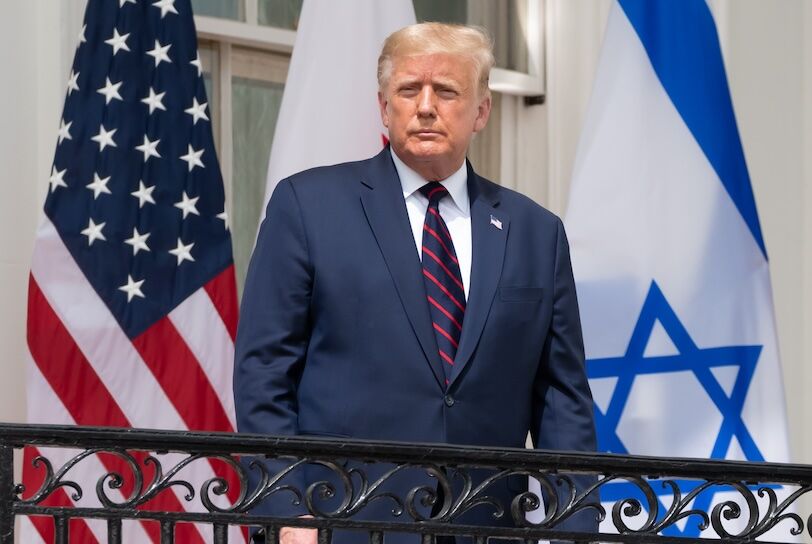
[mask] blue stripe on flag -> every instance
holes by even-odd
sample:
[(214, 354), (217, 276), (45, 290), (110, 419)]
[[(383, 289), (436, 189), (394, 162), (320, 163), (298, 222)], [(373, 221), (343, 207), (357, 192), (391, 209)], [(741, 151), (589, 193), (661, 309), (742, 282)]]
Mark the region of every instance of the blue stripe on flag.
[(656, 73), (668, 95), (711, 164), (754, 237), (766, 259), (767, 255), (748, 172), (737, 127), (714, 20), (705, 0), (619, 0), (620, 5), (640, 38)]

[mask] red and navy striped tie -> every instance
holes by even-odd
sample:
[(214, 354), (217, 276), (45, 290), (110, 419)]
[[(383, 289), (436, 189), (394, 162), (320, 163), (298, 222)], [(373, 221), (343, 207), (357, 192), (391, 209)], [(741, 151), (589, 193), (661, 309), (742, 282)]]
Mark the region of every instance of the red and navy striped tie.
[(428, 302), (440, 356), (442, 360), (447, 386), (451, 374), (461, 335), (466, 302), (465, 294), (459, 264), (451, 237), (446, 225), (439, 212), (439, 201), (449, 193), (441, 183), (433, 182), (422, 186), (420, 191), (429, 201), (424, 223), (422, 241), (422, 269)]

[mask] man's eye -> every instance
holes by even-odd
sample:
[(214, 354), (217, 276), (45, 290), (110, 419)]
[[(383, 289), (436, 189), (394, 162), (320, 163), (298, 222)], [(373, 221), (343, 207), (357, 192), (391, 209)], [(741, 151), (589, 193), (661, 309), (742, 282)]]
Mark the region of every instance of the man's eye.
[(442, 98), (447, 99), (455, 98), (458, 94), (457, 92), (451, 89), (441, 89), (437, 91), (438, 96)]
[(399, 89), (398, 93), (402, 96), (411, 97), (417, 95), (419, 91), (416, 87), (406, 87)]

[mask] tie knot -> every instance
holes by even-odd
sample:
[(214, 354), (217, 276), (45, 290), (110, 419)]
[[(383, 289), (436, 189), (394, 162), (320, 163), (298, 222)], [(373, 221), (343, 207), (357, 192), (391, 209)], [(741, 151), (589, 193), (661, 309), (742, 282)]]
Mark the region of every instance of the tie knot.
[(422, 194), (428, 199), (430, 205), (437, 203), (445, 196), (449, 194), (447, 189), (440, 182), (431, 182), (426, 184), (419, 189)]

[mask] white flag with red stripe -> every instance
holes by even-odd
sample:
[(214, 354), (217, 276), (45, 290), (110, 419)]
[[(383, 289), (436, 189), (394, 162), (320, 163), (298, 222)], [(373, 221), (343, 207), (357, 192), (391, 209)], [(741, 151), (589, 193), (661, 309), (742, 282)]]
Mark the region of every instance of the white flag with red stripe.
[(303, 5), (299, 26), (270, 155), (265, 200), (266, 205), (278, 181), (308, 168), (367, 158), (377, 154), (386, 141), (377, 101), (377, 60), (384, 40), (393, 31), (416, 22), (411, 0), (348, 0), (340, 2), (329, 0), (307, 0)]
[[(30, 354), (28, 374), (28, 415), (31, 423), (222, 431), (235, 431), (232, 383), (233, 345), (237, 319), (236, 290), (222, 179), (214, 148), (190, 2), (138, 3), (89, 0), (67, 91), (43, 221), (36, 235), (29, 287), (27, 336)], [(107, 472), (119, 472), (126, 478), (120, 490), (107, 490), (111, 499), (121, 503), (133, 492), (131, 473), (116, 456), (104, 454), (82, 460), (68, 475), (85, 490), (79, 501), (60, 488), (45, 503), (56, 506), (99, 507), (95, 482)], [(45, 454), (57, 468), (77, 452), (26, 449), (23, 476), (27, 497), (38, 488), (45, 472), (32, 461), (36, 455)], [(238, 490), (233, 474), (224, 474), (214, 462), (198, 461), (180, 474), (199, 491), (202, 483), (216, 475), (226, 475), (232, 485), (220, 504), (235, 500)], [(144, 505), (144, 509), (203, 511), (199, 495), (187, 502), (184, 488), (172, 487)], [(70, 524), (70, 542), (106, 542), (106, 523), (79, 519)], [(22, 523), (22, 542), (53, 542), (53, 520), (31, 517)], [(131, 542), (160, 542), (158, 523), (132, 521), (124, 524), (124, 540)], [(176, 542), (200, 543), (212, 541), (212, 527), (182, 524), (176, 527)], [(165, 472), (183, 458), (182, 454), (160, 455)], [(144, 463), (147, 454), (134, 452), (148, 479), (153, 470)], [(245, 542), (243, 531), (234, 527), (230, 542)]]

